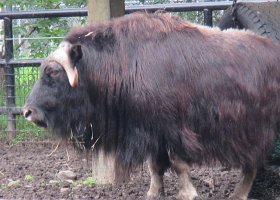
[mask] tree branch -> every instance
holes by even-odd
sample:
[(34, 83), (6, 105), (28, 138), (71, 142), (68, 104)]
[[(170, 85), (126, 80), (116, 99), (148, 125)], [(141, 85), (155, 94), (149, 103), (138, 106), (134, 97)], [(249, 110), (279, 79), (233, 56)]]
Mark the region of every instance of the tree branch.
[[(33, 28), (29, 33), (29, 34), (25, 36), (23, 37), (28, 37), (38, 29), (38, 27), (33, 27)], [(16, 47), (16, 51), (17, 50), (24, 44), (26, 40), (25, 40), (21, 41), (21, 43)]]

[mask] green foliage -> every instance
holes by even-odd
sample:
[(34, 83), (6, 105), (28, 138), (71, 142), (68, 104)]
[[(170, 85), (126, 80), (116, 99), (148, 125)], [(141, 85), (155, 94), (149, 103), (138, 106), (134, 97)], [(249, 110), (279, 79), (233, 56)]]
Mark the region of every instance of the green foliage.
[[(145, 4), (165, 4), (170, 3), (172, 2), (169, 0), (139, 0), (140, 3)], [(177, 3), (185, 2), (192, 2), (195, 0), (178, 0)], [(133, 0), (126, 0), (127, 4), (128, 3), (131, 1), (135, 1)], [(174, 2), (176, 3), (176, 0), (171, 1)]]
[(26, 19), (14, 22), (13, 27), (13, 34), (16, 39), (14, 41), (14, 58), (44, 58), (52, 52), (57, 46), (61, 41), (64, 36), (68, 33), (71, 27), (79, 26), (85, 23), (86, 19), (85, 17), (71, 17), (67, 18), (56, 18), (34, 19)]
[(85, 7), (87, 2), (86, 0), (31, 0), (33, 1), (27, 0), (6, 0), (5, 3), (6, 6), (14, 6), (13, 10), (31, 10), (50, 9), (56, 9), (70, 7)]
[(23, 131), (21, 131), (18, 129), (17, 128), (17, 133), (15, 138), (11, 141), (11, 144), (16, 144), (20, 142), (29, 141), (42, 141), (46, 140), (50, 137), (48, 133), (46, 131), (42, 130), (36, 132), (36, 130), (39, 128), (35, 127), (32, 130), (32, 126), (30, 125), (29, 124), (28, 128)]
[(31, 175), (26, 175), (24, 179), (25, 181), (29, 181), (30, 182), (34, 180), (34, 177)]
[(89, 177), (81, 181), (82, 184), (88, 186), (94, 186), (96, 184), (96, 180), (91, 177)]
[(7, 185), (3, 184), (1, 184), (0, 187), (0, 189), (6, 189), (7, 187)]
[(71, 184), (75, 186), (79, 185), (88, 186), (90, 187), (96, 185), (96, 180), (91, 177), (87, 177), (87, 178), (79, 180), (71, 180), (55, 181), (51, 181), (52, 185), (56, 187), (63, 187), (66, 183), (67, 185)]
[[(91, 177), (87, 177), (87, 178), (81, 180), (75, 181), (71, 180), (67, 180), (66, 183), (69, 183), (74, 185), (78, 185), (91, 186), (89, 187), (96, 185), (96, 180)], [(58, 184), (61, 185), (62, 185), (66, 182), (64, 181), (63, 181)]]
[(7, 116), (5, 115), (0, 115), (0, 137), (2, 140), (1, 136), (5, 136), (4, 134), (5, 128), (6, 130), (7, 120)]
[(36, 81), (39, 77), (39, 68), (37, 67), (30, 66), (30, 67), (15, 68), (15, 78), (16, 82), (15, 85), (16, 101), (16, 105), (19, 106), (23, 106), (25, 102), (26, 97), (30, 91), (32, 86), (34, 85)]

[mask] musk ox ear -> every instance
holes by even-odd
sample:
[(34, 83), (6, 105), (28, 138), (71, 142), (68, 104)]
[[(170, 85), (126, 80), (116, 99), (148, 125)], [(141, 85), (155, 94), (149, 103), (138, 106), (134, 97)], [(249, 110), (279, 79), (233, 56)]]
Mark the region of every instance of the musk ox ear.
[(73, 45), (71, 49), (70, 56), (71, 59), (74, 65), (75, 66), (82, 57), (83, 56), (82, 52), (81, 45)]
[[(61, 43), (60, 44), (57, 50), (54, 51), (47, 59), (51, 61), (54, 61), (60, 64), (65, 70), (71, 87), (76, 87), (78, 84), (78, 72), (75, 66), (75, 65), (82, 55), (82, 53), (80, 45), (74, 45), (66, 41), (65, 41)], [(72, 54), (73, 58), (71, 56)]]

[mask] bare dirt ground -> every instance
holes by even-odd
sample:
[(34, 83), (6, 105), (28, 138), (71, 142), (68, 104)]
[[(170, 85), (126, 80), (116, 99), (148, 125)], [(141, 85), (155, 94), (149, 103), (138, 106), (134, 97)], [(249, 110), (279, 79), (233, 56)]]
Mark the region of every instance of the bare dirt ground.
[[(131, 181), (122, 185), (108, 185), (98, 186), (86, 181), (91, 175), (91, 156), (77, 153), (71, 146), (60, 145), (56, 148), (58, 142), (52, 141), (46, 142), (30, 142), (20, 143), (10, 146), (4, 142), (0, 142), (0, 199), (102, 199), (118, 199), (133, 200), (144, 199), (149, 186), (149, 175), (145, 165), (134, 172), (131, 176)], [(229, 195), (233, 190), (235, 184), (239, 178), (239, 171), (235, 170), (228, 170), (220, 167), (210, 168), (200, 168), (194, 167), (191, 172), (192, 179), (201, 197), (208, 200), (220, 200), (227, 199)], [(250, 195), (250, 199), (269, 200), (273, 200), (280, 199), (280, 180), (278, 167), (270, 167), (266, 170), (262, 170), (258, 175)], [(173, 172), (167, 172), (165, 178), (165, 197), (161, 198), (167, 200), (176, 199), (176, 195), (178, 191), (178, 186), (176, 176)], [(58, 179), (57, 173), (62, 170), (70, 170), (77, 174), (77, 180), (73, 182), (63, 182)]]

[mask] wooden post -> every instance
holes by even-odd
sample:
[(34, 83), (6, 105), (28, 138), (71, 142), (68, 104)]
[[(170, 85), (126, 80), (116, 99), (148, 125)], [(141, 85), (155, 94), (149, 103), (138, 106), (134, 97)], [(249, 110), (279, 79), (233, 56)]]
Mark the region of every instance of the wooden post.
[(104, 151), (101, 151), (97, 153), (99, 154), (93, 154), (92, 167), (92, 174), (93, 178), (97, 181), (97, 184), (106, 184), (123, 183), (129, 180), (130, 175), (120, 169), (116, 169), (115, 164), (115, 157), (113, 154), (109, 155), (105, 155)]
[(123, 16), (125, 12), (125, 7), (124, 0), (88, 0), (88, 23), (100, 22), (104, 22), (105, 21), (115, 17)]
[[(92, 176), (96, 180), (98, 184), (110, 184), (123, 182), (129, 179), (129, 174), (120, 173), (120, 169), (116, 170), (115, 163), (115, 155), (106, 155), (102, 150), (97, 154), (93, 154), (92, 169)], [(124, 16), (125, 8), (124, 0), (88, 0), (88, 23), (92, 23), (103, 22), (115, 17)]]

